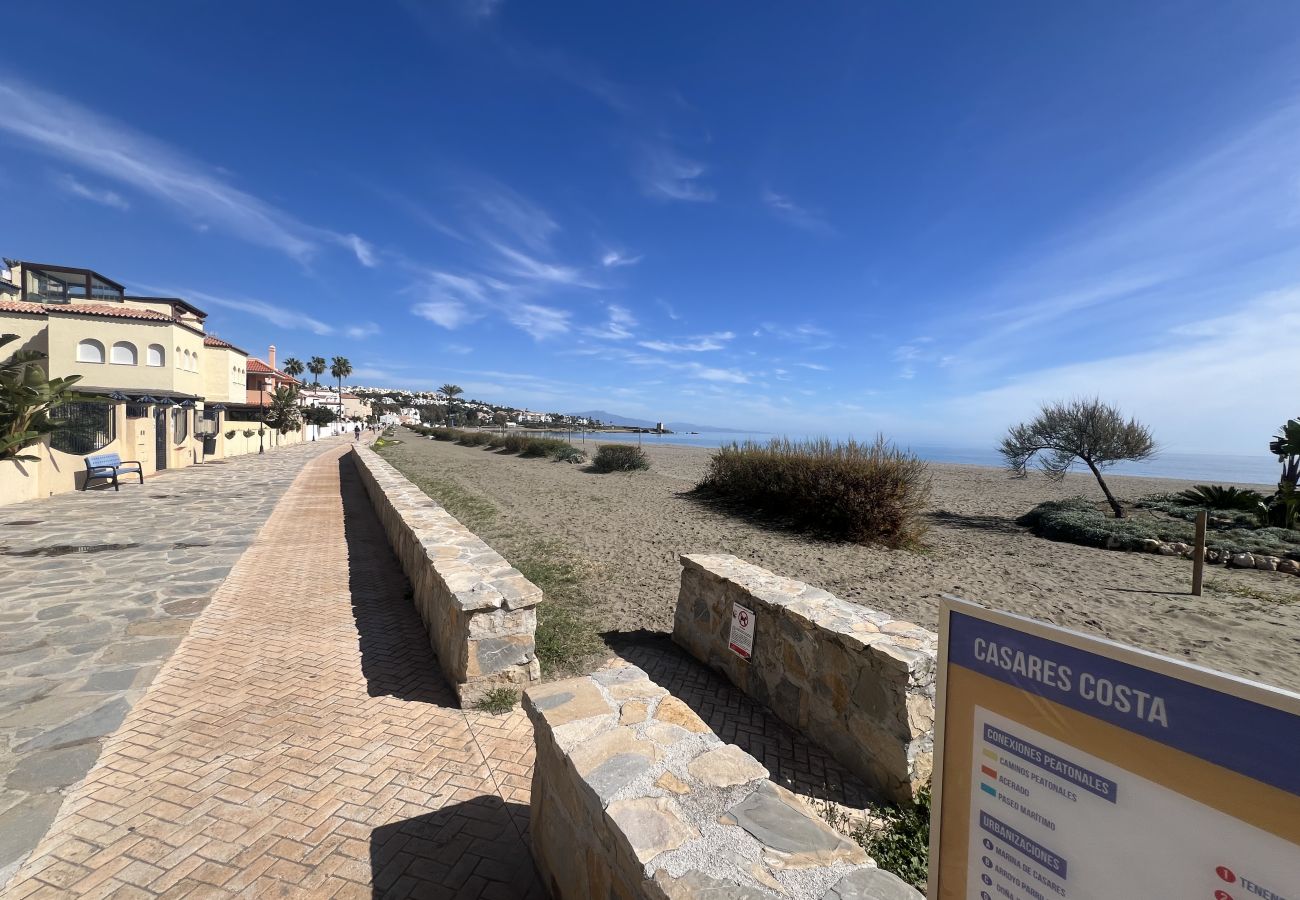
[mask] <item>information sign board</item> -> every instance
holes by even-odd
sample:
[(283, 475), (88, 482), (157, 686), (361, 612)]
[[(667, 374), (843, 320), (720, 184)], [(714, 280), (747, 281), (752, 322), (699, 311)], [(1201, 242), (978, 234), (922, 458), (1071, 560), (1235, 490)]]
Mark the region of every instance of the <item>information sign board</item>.
[(729, 640), (730, 649), (738, 655), (745, 659), (751, 658), (753, 646), (755, 629), (755, 615), (753, 611), (737, 604), (733, 604), (732, 615), (732, 621)]
[(934, 900), (1084, 900), (1139, 897), (1148, 900), (1300, 900), (1300, 695), (947, 597), (940, 611), (940, 658), (929, 896)]

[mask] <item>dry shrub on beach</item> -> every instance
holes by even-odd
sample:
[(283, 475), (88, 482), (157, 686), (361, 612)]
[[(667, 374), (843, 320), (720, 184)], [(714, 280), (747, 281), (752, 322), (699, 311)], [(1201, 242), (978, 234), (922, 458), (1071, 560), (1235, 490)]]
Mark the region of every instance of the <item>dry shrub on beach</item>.
[(649, 461), (642, 450), (638, 447), (622, 444), (604, 444), (599, 447), (592, 462), (592, 470), (602, 473), (634, 471), (648, 469), (650, 465)]
[(713, 496), (804, 529), (858, 543), (879, 543), (892, 548), (919, 546), (926, 527), (921, 514), (930, 498), (931, 480), (926, 462), (879, 437), (874, 443), (832, 442), (826, 438), (803, 441), (775, 438), (766, 444), (749, 441), (722, 446), (712, 455), (709, 469), (696, 488), (702, 495)]

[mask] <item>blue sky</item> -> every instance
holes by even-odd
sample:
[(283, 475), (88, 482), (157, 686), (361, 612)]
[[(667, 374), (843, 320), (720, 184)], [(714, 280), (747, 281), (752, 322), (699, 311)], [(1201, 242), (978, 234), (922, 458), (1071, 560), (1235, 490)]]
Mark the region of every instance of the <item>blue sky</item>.
[(1166, 449), (1259, 452), (1279, 423), (1300, 413), (1296, 362), (1300, 315), (1300, 7), (1290, 3), (867, 4), (403, 2), (276, 4), (228, 2), (29, 4), (9, 13), (10, 46), (0, 65), (0, 253), (94, 268), (138, 291), (182, 295), (210, 311), (209, 329), (255, 353), (274, 341), (283, 356), (348, 355), (359, 383), (427, 389), (454, 380), (476, 398), (553, 410), (603, 408), (630, 415), (758, 429), (890, 435), (903, 442), (985, 445), (1044, 400), (1096, 393), (1149, 422)]

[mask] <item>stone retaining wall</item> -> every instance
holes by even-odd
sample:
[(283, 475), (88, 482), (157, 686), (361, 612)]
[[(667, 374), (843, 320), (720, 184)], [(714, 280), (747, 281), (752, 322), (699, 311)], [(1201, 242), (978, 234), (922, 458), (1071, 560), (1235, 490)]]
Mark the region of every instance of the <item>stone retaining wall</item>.
[(768, 771), (737, 746), (722, 743), (690, 708), (650, 681), (643, 671), (619, 659), (591, 676), (531, 687), (523, 703), (535, 730), (536, 753), (531, 800), (531, 830), (534, 860), (545, 885), (555, 899), (683, 900), (687, 898), (808, 898), (826, 900), (920, 900), (921, 894), (891, 874), (880, 870), (858, 845), (831, 829), (795, 795), (768, 780)]
[(368, 447), (352, 446), (358, 472), (398, 560), (413, 587), (415, 605), (420, 614), (443, 673), (457, 693), (462, 705), (472, 704), (494, 687), (523, 687), (541, 677), (535, 651), (536, 606), (542, 599), (542, 592), (507, 561)]
[[(683, 572), (672, 639), (698, 659), (721, 672), (747, 694), (770, 708), (783, 720), (826, 748), (836, 759), (889, 799), (906, 804), (930, 777), (932, 767), (937, 635), (914, 624), (839, 599), (824, 590), (779, 576), (730, 555), (682, 555)], [(752, 610), (756, 623), (751, 660), (743, 659), (728, 647), (734, 604)]]

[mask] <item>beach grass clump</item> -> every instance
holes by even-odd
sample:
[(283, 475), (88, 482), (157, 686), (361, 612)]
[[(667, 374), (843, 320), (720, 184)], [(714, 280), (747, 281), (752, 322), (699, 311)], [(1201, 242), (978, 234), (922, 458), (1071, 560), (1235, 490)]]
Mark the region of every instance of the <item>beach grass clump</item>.
[(487, 446), (490, 442), (492, 435), (485, 432), (462, 432), (458, 440), (459, 444), (470, 447), (482, 447)]
[(650, 463), (641, 448), (625, 444), (604, 444), (599, 447), (592, 461), (592, 469), (599, 473), (626, 472), (649, 469)]
[(498, 687), (487, 691), (474, 705), (475, 709), (496, 715), (500, 715), (510, 712), (518, 703), (519, 695), (516, 690), (504, 687)]
[(535, 540), (529, 542), (512, 560), (519, 571), (530, 581), (542, 589), (545, 600), (537, 606), (537, 624), (534, 637), (537, 657), (544, 675), (577, 674), (585, 670), (588, 663), (603, 653), (604, 645), (592, 622), (583, 589), (582, 572), (562, 546), (551, 541)]
[(554, 438), (535, 438), (529, 438), (520, 456), (533, 458), (548, 457), (552, 456), (562, 448), (570, 446), (566, 441)]
[(927, 463), (880, 437), (874, 443), (833, 442), (826, 438), (798, 441), (776, 437), (766, 444), (750, 441), (722, 446), (712, 455), (708, 471), (697, 486), (697, 492), (797, 527), (838, 539), (861, 543), (878, 543), (892, 548), (919, 547), (926, 527), (922, 514), (930, 498), (931, 480)]
[(586, 461), (587, 457), (586, 453), (576, 447), (565, 443), (552, 454), (552, 459), (557, 462), (563, 462), (573, 464), (579, 464)]

